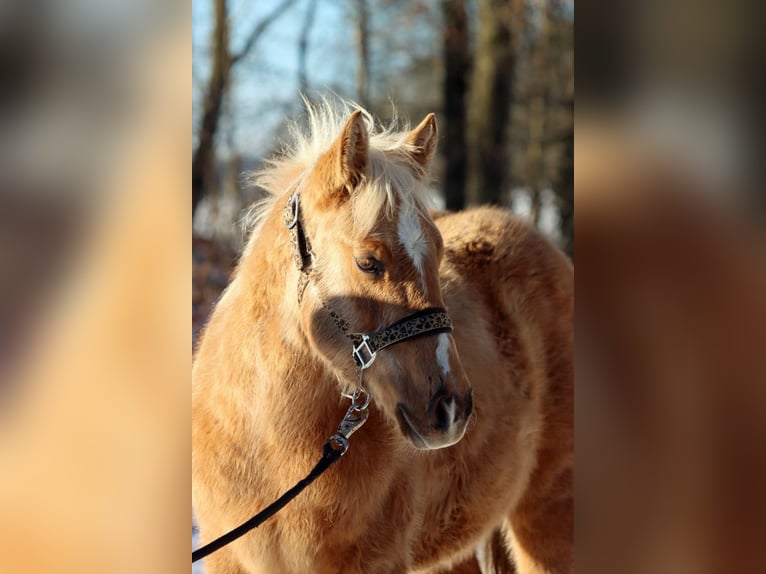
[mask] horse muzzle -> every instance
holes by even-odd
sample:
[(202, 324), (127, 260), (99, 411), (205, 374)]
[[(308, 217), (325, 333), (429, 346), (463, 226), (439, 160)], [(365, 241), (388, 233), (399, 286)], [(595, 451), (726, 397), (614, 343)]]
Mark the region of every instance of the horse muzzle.
[(465, 395), (459, 396), (442, 392), (436, 393), (429, 402), (426, 412), (418, 416), (409, 409), (402, 402), (396, 406), (396, 418), (402, 432), (417, 449), (432, 450), (449, 447), (460, 441), (464, 435), (473, 409), (472, 394), (470, 390)]

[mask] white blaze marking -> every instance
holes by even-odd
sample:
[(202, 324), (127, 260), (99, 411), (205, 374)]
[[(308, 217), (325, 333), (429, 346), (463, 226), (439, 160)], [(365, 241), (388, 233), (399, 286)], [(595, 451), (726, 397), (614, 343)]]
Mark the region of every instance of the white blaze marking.
[(423, 261), (426, 251), (427, 245), (417, 213), (413, 211), (408, 211), (400, 214), (398, 225), (398, 234), (401, 243), (412, 260), (415, 267), (419, 275), (420, 280), (425, 295), (427, 295), (425, 281), (423, 271)]
[(449, 353), (450, 342), (448, 335), (443, 333), (438, 336), (439, 340), (436, 351), (436, 360), (444, 376), (450, 373)]

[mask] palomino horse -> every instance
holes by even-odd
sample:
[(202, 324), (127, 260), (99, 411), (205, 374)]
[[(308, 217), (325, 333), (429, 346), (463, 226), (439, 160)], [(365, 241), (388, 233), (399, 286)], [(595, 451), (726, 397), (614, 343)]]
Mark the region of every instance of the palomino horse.
[[(215, 308), (200, 342), (193, 369), (193, 500), (203, 542), (213, 539), (261, 510), (308, 473), (343, 417), (360, 372), (345, 330), (373, 334), (419, 311), (445, 307), (455, 329), (424, 333), (381, 350), (364, 373), (363, 384), (372, 398), (367, 423), (351, 439), (348, 453), (275, 517), (205, 560), (209, 573), (337, 573), (472, 572), (571, 572), (573, 567), (573, 270), (567, 259), (535, 231), (498, 207), (430, 217), (427, 176), (438, 138), (433, 114), (409, 133), (377, 128), (365, 112), (335, 111), (325, 104), (309, 108), (310, 135), (295, 134), (296, 145), (260, 175), (259, 183), (269, 194), (233, 279)], [(284, 220), (300, 221), (301, 233), (297, 240)]]

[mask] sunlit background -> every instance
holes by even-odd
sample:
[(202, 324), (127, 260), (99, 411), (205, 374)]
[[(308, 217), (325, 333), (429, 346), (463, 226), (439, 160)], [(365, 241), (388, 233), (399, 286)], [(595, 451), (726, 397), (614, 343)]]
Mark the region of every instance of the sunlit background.
[(416, 124), (429, 112), (437, 112), (441, 135), (441, 154), (435, 170), (436, 189), (450, 209), (490, 202), (512, 206), (531, 219), (571, 252), (573, 100), (573, 4), (565, 0), (518, 1), (352, 0), (270, 0), (256, 3), (237, 0), (195, 0), (193, 7), (193, 82), (195, 198), (195, 231), (199, 237), (228, 243), (236, 250), (243, 240), (237, 222), (243, 208), (258, 198), (258, 190), (247, 184), (246, 173), (278, 151), (287, 120), (301, 121), (304, 107), (300, 98), (334, 95), (356, 101), (387, 122), (394, 112)]

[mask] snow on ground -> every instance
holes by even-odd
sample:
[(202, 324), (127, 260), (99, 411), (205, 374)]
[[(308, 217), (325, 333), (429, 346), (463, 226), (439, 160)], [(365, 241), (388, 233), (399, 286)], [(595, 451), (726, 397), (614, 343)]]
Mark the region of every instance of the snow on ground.
[[(192, 526), (192, 550), (196, 550), (199, 544), (198, 535), (198, 530), (195, 523), (193, 521)], [(204, 560), (191, 565), (192, 567), (192, 574), (204, 574)]]

